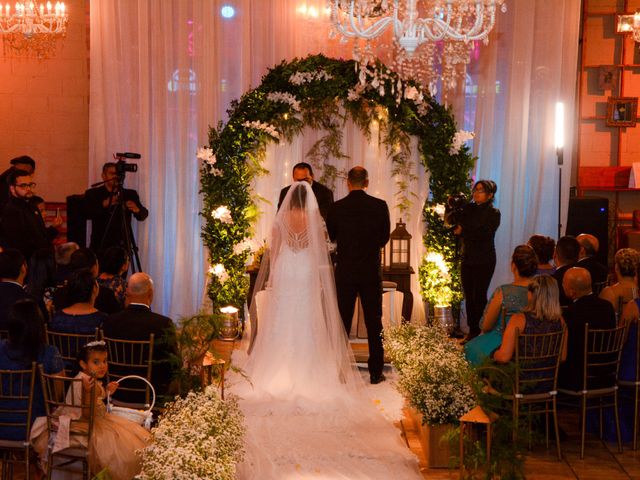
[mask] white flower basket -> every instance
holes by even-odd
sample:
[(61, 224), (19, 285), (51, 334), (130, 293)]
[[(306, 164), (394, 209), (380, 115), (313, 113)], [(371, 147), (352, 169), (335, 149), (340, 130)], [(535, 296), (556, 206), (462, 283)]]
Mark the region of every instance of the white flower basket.
[(147, 410), (140, 410), (132, 408), (118, 406), (114, 406), (111, 402), (110, 394), (107, 397), (107, 410), (112, 414), (117, 415), (142, 426), (148, 430), (150, 430), (153, 417), (152, 410), (155, 404), (156, 399), (156, 395), (154, 387), (148, 380), (143, 377), (135, 375), (131, 375), (120, 378), (117, 382), (118, 383), (124, 380), (131, 379), (136, 379), (144, 381), (150, 387), (152, 394), (152, 400), (151, 404)]

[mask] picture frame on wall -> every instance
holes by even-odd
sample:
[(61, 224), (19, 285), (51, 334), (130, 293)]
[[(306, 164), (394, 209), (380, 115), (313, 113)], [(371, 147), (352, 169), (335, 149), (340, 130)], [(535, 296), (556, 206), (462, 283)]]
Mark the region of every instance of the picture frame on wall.
[(620, 127), (636, 127), (637, 116), (638, 98), (636, 97), (609, 97), (607, 101), (607, 118), (606, 122), (607, 126)]
[(619, 71), (616, 66), (599, 66), (598, 85), (600, 90), (613, 90), (617, 86), (618, 80)]

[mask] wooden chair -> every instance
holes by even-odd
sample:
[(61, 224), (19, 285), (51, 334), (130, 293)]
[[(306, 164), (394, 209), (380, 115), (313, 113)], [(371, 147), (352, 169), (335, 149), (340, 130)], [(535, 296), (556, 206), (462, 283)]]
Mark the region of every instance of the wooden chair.
[[(82, 474), (82, 478), (87, 480), (91, 478), (89, 463), (89, 451), (93, 433), (95, 409), (95, 401), (89, 400), (95, 398), (95, 382), (88, 396), (88, 403), (83, 403), (82, 394), (82, 379), (45, 374), (40, 364), (40, 374), (45, 403), (49, 439), (58, 432), (61, 410), (85, 412), (80, 418), (69, 420), (70, 444), (67, 448), (54, 452), (51, 442), (47, 448), (47, 479), (51, 479), (53, 470), (62, 470)], [(81, 465), (81, 470), (78, 469), (78, 461)]]
[(57, 348), (64, 361), (65, 369), (65, 374), (72, 377), (72, 373), (76, 373), (78, 369), (77, 362), (77, 354), (81, 347), (89, 343), (99, 339), (99, 330), (96, 328), (94, 332), (90, 334), (76, 334), (52, 331), (45, 327), (46, 337), (47, 344), (54, 346)]
[[(559, 388), (558, 391), (564, 395), (578, 400), (580, 410), (581, 432), (581, 449), (580, 458), (584, 459), (584, 447), (586, 431), (586, 410), (599, 409), (600, 436), (602, 436), (603, 426), (603, 407), (613, 407), (614, 411), (618, 446), (618, 450), (622, 453), (622, 447), (618, 411), (618, 391), (617, 380), (621, 354), (626, 334), (627, 326), (621, 326), (611, 329), (589, 329), (589, 324), (585, 324), (583, 351), (583, 369), (581, 373), (581, 389), (571, 390)], [(599, 399), (598, 405), (588, 406), (588, 400)], [(603, 399), (610, 399), (610, 403), (603, 403)]]
[[(552, 415), (558, 459), (562, 459), (557, 418), (557, 380), (563, 341), (566, 331), (566, 327), (560, 331), (544, 334), (522, 334), (516, 328), (515, 355), (515, 375), (512, 394), (504, 394), (503, 398), (512, 401), (515, 430), (517, 432), (519, 419), (523, 412), (527, 414), (529, 425), (531, 431), (531, 419), (533, 415), (545, 414), (545, 428), (546, 446), (549, 447), (549, 414)], [(527, 407), (526, 413), (521, 411), (523, 406)]]
[[(154, 334), (150, 334), (149, 340), (127, 340), (104, 337), (107, 347), (109, 368), (108, 381), (116, 381), (128, 375), (137, 375), (145, 378), (152, 383), (153, 348), (154, 344)], [(119, 387), (112, 399), (114, 405), (135, 408), (145, 409), (149, 407), (151, 399), (151, 391), (149, 386), (140, 381), (136, 383), (125, 380)]]
[[(633, 325), (629, 326), (629, 334), (627, 342), (635, 342), (635, 378), (626, 380), (618, 380), (618, 386), (631, 389), (632, 393), (634, 414), (633, 417), (633, 451), (637, 450), (638, 430), (639, 413), (640, 391), (640, 332), (638, 322)], [(635, 338), (631, 334), (631, 328), (635, 333)]]
[[(20, 370), (0, 370), (0, 429), (15, 429), (19, 431), (20, 439), (13, 440), (7, 439), (0, 439), (0, 450), (2, 465), (2, 479), (14, 479), (14, 464), (23, 464), (25, 469), (25, 479), (30, 479), (30, 462), (31, 452), (30, 435), (32, 423), (32, 410), (37, 363), (33, 362), (30, 369)], [(18, 458), (23, 455), (23, 459)]]

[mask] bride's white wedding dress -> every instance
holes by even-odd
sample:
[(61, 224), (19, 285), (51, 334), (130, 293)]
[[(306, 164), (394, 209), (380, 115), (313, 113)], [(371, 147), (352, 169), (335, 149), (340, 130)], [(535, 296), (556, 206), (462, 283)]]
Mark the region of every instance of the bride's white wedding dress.
[(233, 364), (240, 367), (251, 383), (238, 375), (232, 375), (231, 391), (239, 396), (247, 427), (245, 461), (239, 466), (238, 479), (391, 479), (398, 480), (420, 478), (418, 462), (401, 438), (399, 431), (379, 413), (365, 392), (364, 384), (355, 364), (338, 312), (333, 277), (322, 222), (314, 195), (307, 182), (293, 184), (283, 203), (275, 222), (269, 258), (265, 259), (256, 286), (257, 292), (266, 287), (259, 314), (259, 326), (249, 355), (243, 350), (234, 351)]

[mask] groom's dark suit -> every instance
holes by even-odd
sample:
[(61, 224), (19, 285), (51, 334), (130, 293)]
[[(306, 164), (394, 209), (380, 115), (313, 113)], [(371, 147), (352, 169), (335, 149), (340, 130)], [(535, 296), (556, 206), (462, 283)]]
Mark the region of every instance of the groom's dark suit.
[(381, 337), (382, 325), (382, 286), (380, 252), (389, 239), (390, 223), (388, 206), (383, 200), (370, 196), (363, 190), (353, 190), (344, 198), (334, 203), (329, 210), (327, 221), (327, 228), (331, 240), (337, 242), (336, 284), (339, 310), (348, 334), (350, 332), (356, 297), (360, 295), (368, 334), (369, 354), (368, 366), (371, 377), (375, 378), (381, 375), (383, 367), (383, 350)]

